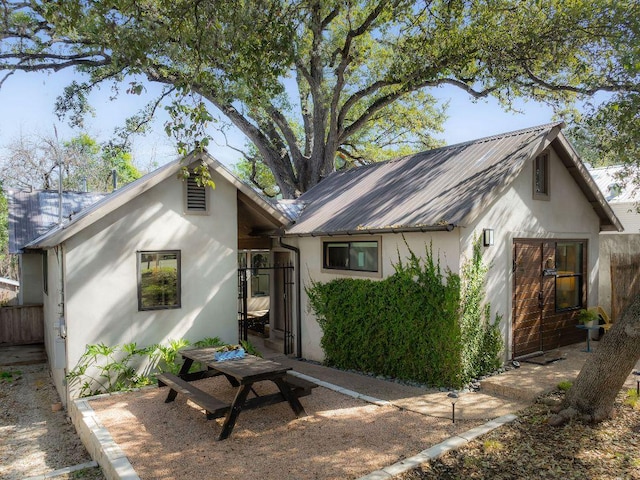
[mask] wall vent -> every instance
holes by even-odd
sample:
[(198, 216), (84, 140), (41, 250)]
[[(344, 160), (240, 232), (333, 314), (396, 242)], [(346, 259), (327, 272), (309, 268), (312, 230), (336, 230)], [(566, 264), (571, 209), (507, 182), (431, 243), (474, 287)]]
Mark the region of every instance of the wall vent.
[(191, 176), (187, 177), (186, 194), (186, 209), (190, 212), (207, 212), (207, 194), (205, 186), (199, 186), (195, 178), (195, 174), (191, 171)]

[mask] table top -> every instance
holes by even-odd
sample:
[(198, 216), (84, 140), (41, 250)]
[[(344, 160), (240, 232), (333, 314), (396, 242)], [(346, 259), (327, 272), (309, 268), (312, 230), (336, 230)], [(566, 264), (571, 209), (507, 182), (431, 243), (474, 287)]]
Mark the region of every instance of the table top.
[(189, 349), (181, 350), (180, 354), (184, 357), (205, 365), (226, 375), (232, 376), (242, 384), (250, 383), (261, 380), (280, 378), (284, 377), (286, 373), (292, 367), (287, 367), (275, 362), (251, 355), (246, 355), (244, 358), (221, 361), (214, 360), (215, 347), (204, 347), (206, 348)]

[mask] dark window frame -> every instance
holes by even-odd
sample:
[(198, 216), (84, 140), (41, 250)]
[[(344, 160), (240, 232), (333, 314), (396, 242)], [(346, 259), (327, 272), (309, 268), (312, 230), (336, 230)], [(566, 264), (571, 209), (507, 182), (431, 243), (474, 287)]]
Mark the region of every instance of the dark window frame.
[[(145, 251), (136, 251), (137, 278), (138, 311), (168, 310), (181, 308), (181, 250), (145, 250)], [(177, 303), (169, 305), (159, 305), (143, 306), (142, 286), (142, 270), (141, 266), (142, 262), (142, 255), (176, 255), (176, 261), (177, 265), (176, 270), (176, 299)]]
[[(550, 196), (550, 155), (548, 151), (542, 153), (535, 158), (533, 162), (533, 198), (537, 200), (549, 200)], [(540, 186), (539, 178), (543, 182)]]
[[(556, 272), (554, 286), (555, 306), (555, 312), (558, 313), (584, 309), (587, 301), (585, 294), (585, 282), (586, 268), (587, 242), (584, 240), (562, 240), (555, 243), (555, 260)], [(559, 245), (567, 245), (569, 244), (580, 245), (580, 258), (579, 260), (580, 272), (566, 273), (562, 273), (558, 265), (559, 256), (558, 251)], [(578, 296), (578, 304), (565, 307), (559, 307), (558, 304), (559, 295), (558, 280), (562, 281), (568, 279), (574, 279), (577, 284)]]
[[(379, 239), (353, 239), (345, 240), (334, 239), (330, 240), (322, 240), (322, 266), (323, 270), (332, 271), (352, 272), (358, 274), (377, 274), (381, 273), (380, 256), (381, 243)], [(371, 243), (376, 245), (376, 250), (375, 254), (376, 262), (376, 266), (374, 270), (370, 269), (353, 268), (349, 265), (331, 266), (328, 261), (329, 259), (328, 250), (330, 245), (347, 244), (347, 261), (350, 261), (352, 254), (352, 245), (357, 243)]]

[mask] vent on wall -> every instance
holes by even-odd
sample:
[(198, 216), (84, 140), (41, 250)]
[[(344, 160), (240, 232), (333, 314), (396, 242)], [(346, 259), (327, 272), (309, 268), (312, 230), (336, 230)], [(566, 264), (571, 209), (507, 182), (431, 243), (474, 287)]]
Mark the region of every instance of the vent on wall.
[(207, 212), (207, 194), (205, 186), (199, 186), (193, 174), (187, 178), (186, 193), (186, 209), (190, 212)]

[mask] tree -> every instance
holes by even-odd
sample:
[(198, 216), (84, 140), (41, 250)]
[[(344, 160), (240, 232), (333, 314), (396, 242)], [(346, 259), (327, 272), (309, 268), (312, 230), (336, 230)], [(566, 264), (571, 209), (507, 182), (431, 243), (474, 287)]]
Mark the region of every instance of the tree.
[(87, 190), (106, 192), (112, 189), (112, 172), (115, 170), (119, 182), (124, 185), (142, 176), (132, 163), (132, 159), (129, 153), (109, 144), (102, 146), (86, 134), (81, 134), (69, 140), (59, 143), (55, 136), (21, 136), (13, 140), (5, 147), (6, 153), (0, 157), (0, 175), (5, 187), (15, 187), (25, 189), (57, 189), (59, 172), (58, 167), (60, 161), (63, 165), (63, 189), (81, 191), (86, 185)]
[(54, 71), (74, 67), (90, 76), (86, 82), (71, 85), (58, 105), (77, 122), (87, 109), (86, 93), (102, 82), (129, 79), (128, 93), (142, 94), (145, 89), (140, 76), (167, 87), (132, 124), (140, 126), (165, 101), (173, 118), (166, 130), (179, 136), (185, 150), (195, 142), (206, 147), (201, 124), (215, 120), (209, 110), (212, 106), (247, 137), (259, 153), (259, 158), (271, 171), (283, 197), (295, 197), (317, 183), (339, 165), (365, 162), (407, 148), (424, 148), (432, 145), (431, 133), (441, 126), (442, 111), (428, 90), (446, 85), (460, 88), (476, 99), (493, 94), (508, 106), (515, 97), (523, 96), (560, 105), (579, 95), (589, 95), (599, 89), (613, 91), (635, 88), (610, 68), (616, 61), (612, 47), (624, 37), (629, 19), (638, 13), (638, 2), (607, 0), (565, 2), (550, 0), (524, 3), (514, 0), (468, 2), (444, 0), (421, 2), (402, 0), (277, 0), (226, 2), (139, 0), (91, 1), (76, 0), (27, 2), (3, 0), (0, 40), (0, 68), (7, 72), (1, 83), (14, 71)]

